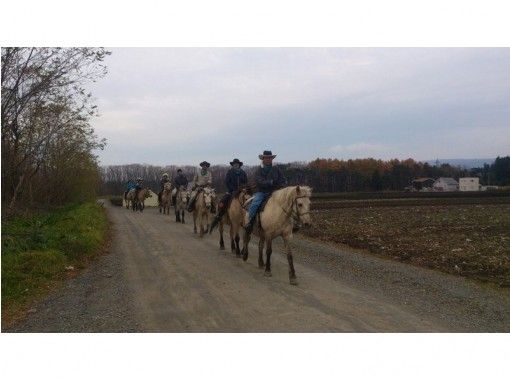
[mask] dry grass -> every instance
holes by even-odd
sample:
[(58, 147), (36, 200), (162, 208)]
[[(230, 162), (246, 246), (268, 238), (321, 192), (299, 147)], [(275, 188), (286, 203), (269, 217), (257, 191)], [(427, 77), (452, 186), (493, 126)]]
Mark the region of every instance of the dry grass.
[(414, 264), (482, 280), (496, 283), (502, 286), (510, 286), (510, 204), (499, 205), (441, 205), (390, 207), (357, 207), (318, 211), (313, 211), (314, 225), (308, 230), (302, 232), (306, 235), (326, 241), (346, 244), (353, 247), (367, 249), (371, 252)]

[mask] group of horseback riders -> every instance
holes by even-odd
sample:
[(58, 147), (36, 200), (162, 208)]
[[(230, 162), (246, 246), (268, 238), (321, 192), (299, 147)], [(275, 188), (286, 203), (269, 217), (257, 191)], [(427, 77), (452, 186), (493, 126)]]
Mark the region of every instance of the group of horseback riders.
[[(261, 161), (261, 165), (257, 170), (255, 174), (255, 190), (252, 201), (248, 210), (249, 220), (245, 227), (245, 229), (248, 234), (252, 232), (256, 215), (263, 202), (270, 196), (272, 192), (286, 186), (287, 182), (282, 172), (277, 166), (273, 166), (273, 161), (276, 156), (271, 151), (267, 150), (258, 156)], [(246, 173), (242, 168), (243, 162), (236, 158), (230, 162), (231, 167), (225, 177), (225, 182), (227, 189), (226, 194), (219, 200), (217, 213), (211, 225), (210, 232), (219, 223), (226, 211), (231, 200), (234, 195), (243, 189), (248, 187), (248, 178)], [(188, 212), (193, 211), (198, 194), (206, 187), (212, 187), (212, 175), (209, 162), (204, 161), (199, 164), (200, 168), (195, 174), (192, 183), (193, 183), (188, 204)], [(174, 205), (177, 192), (181, 187), (187, 188), (188, 184), (188, 180), (181, 169), (177, 169), (177, 175), (174, 179), (174, 188), (172, 192), (172, 199)], [(137, 178), (136, 182), (128, 181), (126, 194), (133, 189), (137, 192), (142, 188), (143, 182), (143, 178)], [(157, 198), (161, 203), (161, 195), (166, 183), (170, 181), (168, 173), (164, 173), (160, 182), (160, 191)], [(214, 209), (210, 212), (216, 213)]]

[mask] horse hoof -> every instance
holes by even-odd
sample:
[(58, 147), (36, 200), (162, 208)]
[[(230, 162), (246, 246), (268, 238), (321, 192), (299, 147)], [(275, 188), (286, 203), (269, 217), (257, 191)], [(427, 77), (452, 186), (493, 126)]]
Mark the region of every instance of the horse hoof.
[(225, 250), (225, 247), (224, 246), (220, 246), (220, 250)]
[(236, 258), (240, 258), (243, 256), (240, 254), (236, 254)]
[(293, 285), (298, 285), (298, 282), (296, 278), (290, 278), (290, 284)]
[(272, 277), (272, 273), (269, 271), (265, 271), (264, 274), (265, 277)]
[(266, 267), (265, 266), (263, 262), (258, 264), (258, 268), (262, 269), (262, 268)]

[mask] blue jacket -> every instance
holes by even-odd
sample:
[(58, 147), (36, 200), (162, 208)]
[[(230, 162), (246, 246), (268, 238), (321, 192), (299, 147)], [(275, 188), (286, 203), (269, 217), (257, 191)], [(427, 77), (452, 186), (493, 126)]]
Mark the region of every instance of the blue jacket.
[(241, 188), (247, 184), (248, 180), (247, 181), (247, 176), (244, 170), (240, 169), (236, 173), (235, 169), (232, 168), (227, 172), (225, 180), (225, 183), (229, 193), (232, 193), (239, 190)]
[(129, 191), (133, 189), (135, 189), (137, 184), (134, 182), (130, 180), (126, 183), (126, 189)]

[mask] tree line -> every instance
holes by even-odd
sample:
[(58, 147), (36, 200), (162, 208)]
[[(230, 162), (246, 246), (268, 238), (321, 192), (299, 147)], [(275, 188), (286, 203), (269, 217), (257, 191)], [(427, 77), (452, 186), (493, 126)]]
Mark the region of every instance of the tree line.
[(1, 49), (1, 129), (2, 165), (1, 169), (2, 189), (2, 215), (12, 214), (20, 204), (28, 208), (34, 205), (57, 205), (94, 198), (101, 182), (98, 160), (92, 151), (104, 148), (105, 142), (96, 136), (89, 122), (97, 113), (92, 96), (86, 89), (87, 83), (101, 79), (107, 72), (103, 59), (110, 53), (102, 48), (26, 48), (12, 47)]
[(491, 165), (487, 164), (480, 168), (475, 168), (471, 170), (471, 175), (480, 177), (481, 181), (484, 185), (490, 185), (503, 186), (510, 185), (510, 156), (500, 157), (498, 156), (495, 160)]
[[(319, 159), (309, 162), (298, 162), (278, 165), (283, 171), (290, 185), (300, 184), (312, 186), (316, 192), (384, 191), (401, 191), (410, 184), (413, 179), (419, 177), (452, 177), (456, 179), (468, 176), (479, 176), (482, 184), (486, 185), (489, 177), (493, 180), (491, 184), (510, 185), (510, 157), (497, 158), (493, 165), (487, 165), (489, 174), (485, 175), (479, 171), (485, 168), (467, 169), (446, 164), (435, 166), (410, 159), (404, 160), (395, 159), (391, 160), (361, 159), (348, 160), (328, 159)], [(142, 177), (146, 185), (155, 191), (159, 190), (159, 183), (162, 173), (168, 173), (172, 179), (179, 167), (174, 165), (164, 166), (138, 164), (106, 166), (101, 169), (102, 179), (101, 194), (121, 194), (125, 189), (125, 185), (128, 180)], [(226, 165), (212, 165), (211, 169), (213, 176), (213, 186), (219, 191), (225, 191), (224, 178), (230, 167)], [(181, 166), (186, 177), (191, 181), (197, 169), (193, 166)], [(257, 166), (242, 166), (252, 182)]]

